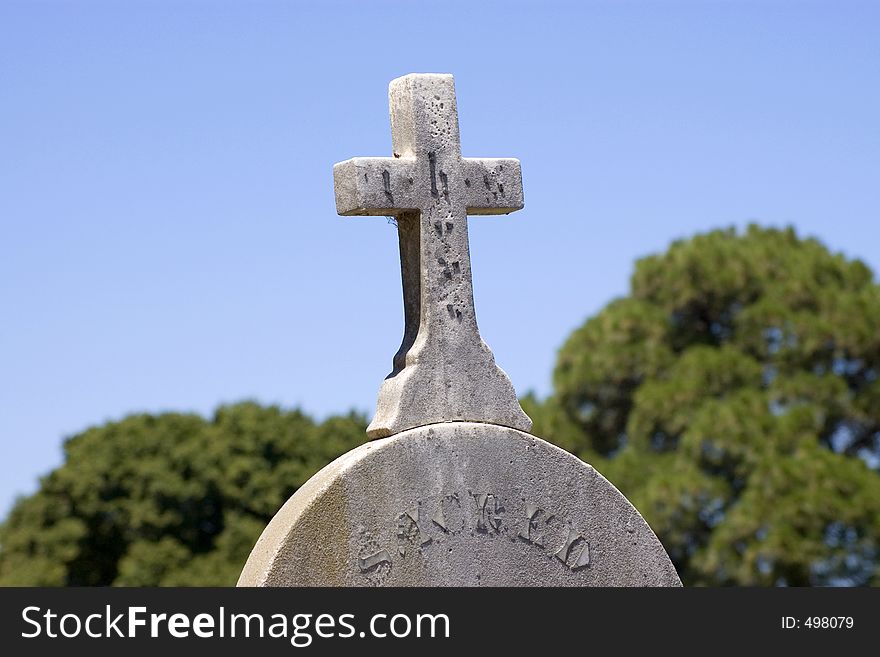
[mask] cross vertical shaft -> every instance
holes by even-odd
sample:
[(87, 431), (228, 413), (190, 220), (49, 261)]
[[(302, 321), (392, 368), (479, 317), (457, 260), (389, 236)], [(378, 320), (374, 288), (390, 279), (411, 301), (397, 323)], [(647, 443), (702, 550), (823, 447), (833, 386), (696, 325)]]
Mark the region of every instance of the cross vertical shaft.
[(393, 153), (392, 158), (356, 158), (337, 164), (333, 169), (338, 213), (344, 215), (394, 215), (398, 222), (405, 311), (404, 339), (394, 359), (393, 369), (381, 386), (376, 415), (367, 432), (373, 438), (436, 422), (469, 421), (503, 425), (528, 431), (532, 424), (519, 405), (510, 379), (496, 364), (491, 351), (480, 337), (475, 317), (467, 227), (467, 214), (505, 214), (523, 207), (520, 165), (518, 160), (462, 158), (454, 83), (451, 75), (415, 74), (393, 80), (389, 87)]

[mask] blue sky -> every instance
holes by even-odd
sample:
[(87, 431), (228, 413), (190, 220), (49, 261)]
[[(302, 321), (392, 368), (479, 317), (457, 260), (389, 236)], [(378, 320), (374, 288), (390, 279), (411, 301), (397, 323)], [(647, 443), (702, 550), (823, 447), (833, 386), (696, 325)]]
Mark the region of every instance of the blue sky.
[(434, 2), (20, 2), (4, 0), (0, 13), (0, 517), (18, 494), (34, 491), (38, 477), (61, 463), (61, 440), (91, 425), (138, 411), (212, 411), (218, 404), (249, 398), (304, 408), (320, 417), (354, 408), (370, 412), (403, 331), (396, 230), (382, 218), (335, 216), (331, 164), (354, 156), (391, 154), (386, 84), (407, 72), (452, 72), (456, 77), (464, 155), (522, 159), (526, 208), (508, 217), (474, 217), (470, 222), (475, 295), (481, 332), (519, 392), (548, 393), (555, 352), (570, 331), (626, 289), (633, 261), (695, 232), (753, 221), (768, 225), (788, 225), (880, 270), (880, 7), (869, 2)]

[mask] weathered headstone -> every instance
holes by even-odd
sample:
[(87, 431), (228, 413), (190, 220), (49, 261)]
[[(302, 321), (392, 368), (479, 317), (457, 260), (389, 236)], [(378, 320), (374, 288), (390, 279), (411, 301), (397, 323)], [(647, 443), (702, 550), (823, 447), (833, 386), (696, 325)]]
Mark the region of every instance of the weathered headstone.
[(590, 466), (570, 454), (530, 434), (531, 422), (518, 403), (512, 384), (479, 334), (475, 318), (467, 230), (467, 214), (506, 214), (524, 207), (520, 163), (514, 159), (461, 158), (455, 90), (451, 75), (417, 74), (393, 80), (389, 92), (394, 157), (355, 158), (334, 166), (337, 211), (342, 215), (392, 215), (398, 222), (405, 310), (404, 339), (380, 391), (377, 412), (367, 432), (375, 439), (347, 453), (320, 471), (294, 494), (267, 527), (254, 548), (240, 578), (239, 586), (350, 585), (680, 586), (679, 579), (663, 547), (638, 512), (619, 491)]

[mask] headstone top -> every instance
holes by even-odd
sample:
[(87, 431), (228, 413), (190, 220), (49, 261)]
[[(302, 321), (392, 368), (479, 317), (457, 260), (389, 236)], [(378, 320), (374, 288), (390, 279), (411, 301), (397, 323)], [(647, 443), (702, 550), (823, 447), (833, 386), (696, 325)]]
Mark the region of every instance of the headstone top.
[(411, 74), (392, 81), (389, 86), (393, 157), (357, 157), (335, 165), (334, 180), (338, 214), (394, 216), (398, 223), (405, 312), (404, 340), (394, 358), (393, 369), (381, 386), (376, 415), (367, 432), (372, 437), (384, 437), (420, 426), (451, 421), (481, 422), (529, 431), (532, 423), (521, 408), (509, 378), (495, 363), (494, 356), (480, 336), (475, 318), (467, 226), (467, 214), (506, 214), (523, 208), (522, 176), (518, 159), (462, 158), (461, 152), (454, 78), (446, 74)]
[(682, 585), (659, 540), (624, 496), (598, 472), (563, 450), (529, 434), (495, 425), (455, 422), (421, 427), (366, 443), (337, 459), (303, 485), (277, 514), (255, 546), (238, 582), (240, 586), (678, 586)]

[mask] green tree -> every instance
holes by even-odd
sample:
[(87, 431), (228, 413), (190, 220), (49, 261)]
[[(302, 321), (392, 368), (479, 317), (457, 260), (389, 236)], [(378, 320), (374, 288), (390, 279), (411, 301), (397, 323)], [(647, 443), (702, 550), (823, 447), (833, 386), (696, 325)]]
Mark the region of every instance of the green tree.
[(535, 433), (556, 442), (594, 464), (634, 502), (665, 545), (686, 585), (775, 585), (880, 584), (880, 289), (866, 264), (834, 254), (814, 239), (799, 239), (793, 229), (779, 230), (750, 226), (747, 231), (719, 230), (674, 243), (666, 253), (638, 261), (628, 297), (615, 300), (571, 335), (559, 352), (552, 396), (542, 402), (528, 397), (523, 403), (535, 421)]
[(285, 500), (319, 468), (365, 439), (365, 419), (355, 414), (331, 418), (319, 424), (300, 412), (243, 403), (219, 408), (210, 420), (185, 414), (138, 415), (90, 429), (65, 442), (65, 464), (43, 478), (38, 493), (19, 500), (0, 529), (0, 585), (233, 585), (258, 535)]

